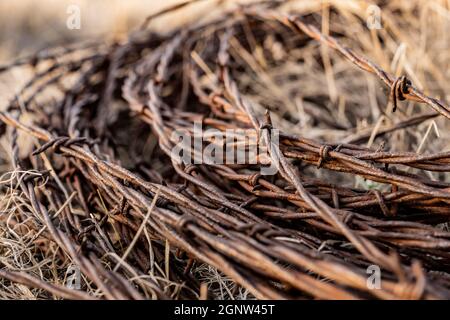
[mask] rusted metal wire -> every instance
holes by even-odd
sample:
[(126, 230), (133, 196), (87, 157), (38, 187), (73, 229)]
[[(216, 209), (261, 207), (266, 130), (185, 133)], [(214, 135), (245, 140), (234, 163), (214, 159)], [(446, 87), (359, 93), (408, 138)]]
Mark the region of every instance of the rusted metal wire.
[[(341, 144), (327, 144), (282, 131), (279, 146), (271, 140), (270, 132), (276, 128), (268, 111), (264, 116), (242, 87), (238, 74), (249, 66), (231, 53), (233, 41), (244, 42), (247, 36), (244, 25), (253, 29), (255, 42), (263, 42), (267, 34), (305, 35), (336, 50), (362, 70), (376, 74), (389, 88), (395, 111), (397, 100), (407, 99), (427, 104), (441, 115), (450, 118), (450, 108), (443, 102), (425, 95), (415, 88), (406, 77), (396, 79), (368, 60), (340, 44), (335, 38), (321, 34), (315, 26), (305, 22), (303, 16), (281, 14), (276, 11), (277, 2), (244, 6), (212, 21), (176, 30), (166, 35), (131, 36), (126, 43), (104, 47), (97, 45), (75, 49), (89, 52), (82, 58), (67, 58), (38, 73), (22, 89), (5, 112), (0, 113), (0, 121), (12, 128), (13, 167), (16, 171), (29, 169), (48, 173), (48, 182), (41, 186), (33, 179), (15, 181), (32, 207), (35, 233), (42, 224), (48, 232), (41, 234), (61, 248), (106, 299), (193, 298), (201, 285), (190, 272), (194, 260), (213, 266), (258, 298), (387, 299), (418, 299), (449, 298), (450, 233), (435, 226), (449, 221), (450, 185), (410, 171), (450, 172), (450, 153), (418, 154), (411, 152), (384, 151), (355, 144), (367, 136), (356, 136)], [(171, 153), (176, 143), (171, 136), (176, 130), (192, 131), (194, 123), (199, 122), (224, 134), (227, 129), (253, 129), (268, 141), (269, 161), (277, 165), (277, 173), (270, 176), (260, 174), (262, 160), (249, 164), (179, 164)], [(302, 172), (301, 166), (362, 177), (386, 187), (373, 191), (336, 185), (324, 179), (312, 178)], [(1, 278), (46, 290), (61, 298), (87, 298), (86, 294), (45, 283), (22, 273), (0, 270)], [(26, 158), (20, 158), (16, 129), (36, 139), (38, 147)], [(381, 289), (373, 290), (367, 287), (366, 268), (374, 263), (383, 270)], [(379, 133), (385, 135), (401, 128), (416, 125), (437, 116), (433, 113), (415, 117)], [(19, 60), (1, 70), (51, 59), (53, 54), (38, 55)], [(60, 92), (57, 103), (38, 101), (50, 86)], [(142, 136), (151, 137), (158, 143), (149, 154), (143, 153)], [(167, 273), (153, 270), (155, 261), (168, 264), (167, 255), (172, 258)], [(28, 125), (20, 118), (24, 112), (35, 114), (34, 122)], [(189, 255), (184, 259), (168, 250), (167, 244)], [(302, 43), (284, 42), (287, 54)], [(77, 75), (78, 79), (73, 85), (61, 84), (71, 75)], [(185, 283), (172, 292), (166, 282)], [(63, 209), (53, 216), (48, 208), (53, 204)], [(65, 207), (68, 191), (76, 192)], [(143, 222), (145, 231), (134, 240)], [(113, 107), (113, 102), (124, 104), (124, 108)], [(123, 254), (128, 261), (120, 262)], [(435, 273), (443, 274), (436, 280)]]

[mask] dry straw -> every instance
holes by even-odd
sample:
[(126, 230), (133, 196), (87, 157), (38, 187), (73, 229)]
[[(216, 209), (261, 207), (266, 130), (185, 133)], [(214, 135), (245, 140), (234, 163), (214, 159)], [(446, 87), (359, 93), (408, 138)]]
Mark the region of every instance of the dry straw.
[[(209, 22), (194, 24), (163, 34), (155, 34), (144, 26), (121, 44), (91, 44), (39, 53), (28, 59), (20, 59), (2, 70), (31, 65), (37, 69), (35, 76), (25, 85), (0, 118), (7, 125), (14, 171), (1, 185), (6, 196), (0, 220), (15, 246), (0, 260), (2, 284), (6, 293), (17, 283), (24, 285), (29, 295), (40, 297), (123, 299), (192, 299), (210, 297), (221, 297), (292, 298), (353, 299), (369, 298), (392, 299), (450, 299), (449, 255), (450, 233), (436, 226), (449, 221), (450, 183), (433, 180), (423, 172), (449, 172), (450, 152), (426, 154), (390, 151), (362, 146), (358, 143), (414, 126), (441, 115), (450, 119), (450, 106), (417, 90), (406, 77), (396, 78), (351, 49), (344, 47), (336, 37), (322, 34), (316, 26), (317, 15), (283, 14), (277, 1), (242, 6)], [(279, 148), (273, 143), (269, 144), (270, 157), (278, 166), (278, 174), (271, 176), (260, 175), (260, 165), (207, 164), (183, 165), (171, 160), (172, 131), (182, 129), (191, 130), (194, 122), (199, 121), (206, 127), (220, 130), (253, 128), (270, 139), (269, 131), (277, 128), (265, 106), (253, 98), (260, 82), (271, 88), (264, 93), (275, 99), (281, 94), (266, 72), (269, 66), (284, 63), (278, 56), (294, 55), (318, 41), (337, 51), (352, 64), (367, 72), (376, 74), (389, 89), (388, 95), (398, 110), (404, 107), (396, 100), (409, 100), (426, 104), (434, 112), (413, 116), (387, 129), (352, 136), (350, 143), (323, 143), (282, 129)], [(374, 188), (352, 188), (333, 180), (307, 175), (312, 171), (340, 172), (344, 178), (358, 176), (376, 183)], [(82, 277), (81, 291), (66, 289), (64, 269), (69, 265), (79, 266)], [(20, 157), (19, 131), (35, 138), (36, 150), (26, 157)], [(16, 270), (10, 261), (22, 257), (17, 242), (35, 248), (30, 262), (22, 261), (24, 271)], [(367, 287), (367, 267), (378, 265), (382, 272), (381, 289)], [(205, 291), (204, 265), (213, 266), (219, 281), (209, 284), (209, 292)], [(319, 112), (308, 112), (318, 123), (324, 119)], [(33, 123), (24, 123), (23, 116), (32, 114)], [(226, 284), (225, 276), (233, 280), (234, 285)], [(279, 109), (271, 112), (279, 119)]]

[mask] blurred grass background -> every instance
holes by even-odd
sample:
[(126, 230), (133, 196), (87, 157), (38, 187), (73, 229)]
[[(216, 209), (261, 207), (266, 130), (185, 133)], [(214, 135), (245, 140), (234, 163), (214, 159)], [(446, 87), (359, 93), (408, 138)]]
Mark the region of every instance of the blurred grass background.
[[(17, 55), (31, 52), (51, 46), (72, 42), (77, 40), (102, 38), (106, 40), (119, 40), (126, 36), (127, 32), (140, 24), (147, 16), (164, 8), (183, 2), (182, 0), (54, 0), (1, 0), (0, 5), (0, 62), (4, 63), (9, 59)], [(208, 1), (202, 1), (189, 7), (188, 11), (184, 10), (153, 22), (152, 27), (158, 30), (165, 29), (195, 19), (198, 11), (205, 10), (209, 11), (214, 2)], [(71, 30), (67, 28), (66, 21), (70, 14), (66, 10), (72, 5), (78, 5), (81, 11), (81, 30)]]
[[(44, 0), (40, 1), (30, 0), (1, 0), (0, 5), (0, 59), (3, 61), (15, 55), (40, 49), (56, 44), (65, 43), (88, 38), (104, 37), (113, 39), (123, 37), (129, 29), (133, 28), (149, 14), (167, 6), (182, 2), (178, 0), (81, 0)], [(70, 5), (77, 5), (81, 10), (81, 30), (71, 30), (67, 28), (66, 23), (68, 16), (67, 10)]]

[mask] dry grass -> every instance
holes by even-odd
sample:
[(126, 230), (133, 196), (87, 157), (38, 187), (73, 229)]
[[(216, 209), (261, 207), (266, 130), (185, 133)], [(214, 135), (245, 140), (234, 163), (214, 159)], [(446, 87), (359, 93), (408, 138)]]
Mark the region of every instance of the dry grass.
[[(268, 37), (263, 45), (249, 52), (236, 41), (230, 40), (230, 54), (237, 61), (245, 61), (250, 69), (239, 77), (239, 86), (249, 90), (244, 94), (263, 110), (267, 108), (273, 111), (274, 126), (286, 132), (329, 143), (355, 142), (361, 145), (376, 148), (383, 145), (385, 150), (414, 152), (428, 154), (450, 150), (450, 121), (442, 117), (434, 117), (419, 124), (378, 136), (377, 134), (411, 118), (429, 111), (426, 105), (403, 101), (395, 114), (388, 100), (389, 91), (381, 87), (377, 79), (353, 67), (339, 54), (316, 42), (311, 42), (287, 54), (276, 37)], [(407, 75), (417, 87), (429, 95), (450, 103), (450, 0), (394, 0), (383, 6), (382, 29), (369, 31), (364, 24), (368, 2), (355, 0), (315, 1), (298, 0), (286, 5), (301, 14), (318, 13), (322, 16), (321, 26), (323, 34), (330, 30), (349, 47), (365, 55), (388, 72), (397, 76)], [(109, 41), (120, 41), (149, 14), (170, 1), (87, 1), (7, 1), (0, 2), (0, 38), (2, 42), (1, 61), (54, 44), (104, 37)], [(68, 267), (76, 262), (52, 241), (42, 217), (37, 215), (15, 181), (40, 173), (31, 171), (13, 172), (9, 142), (4, 136), (2, 141), (0, 189), (2, 193), (0, 204), (0, 266), (13, 271), (24, 271), (46, 282), (65, 287)], [(142, 236), (150, 245), (150, 270), (147, 276), (133, 274), (133, 268), (120, 256), (114, 257), (116, 263), (105, 263), (105, 269), (113, 270), (119, 262), (127, 275), (128, 280), (139, 287), (145, 298), (157, 298), (155, 283), (159, 285), (166, 296), (174, 299), (185, 296), (200, 298), (199, 288), (171, 278), (167, 271), (183, 264), (166, 241), (155, 238), (144, 229)], [(248, 299), (253, 297), (249, 292), (212, 266), (198, 262), (191, 272), (197, 283), (207, 283), (209, 297), (219, 299)], [(360, 177), (307, 167), (303, 170), (305, 175), (353, 188), (384, 190), (385, 186)], [(57, 296), (41, 289), (35, 289), (0, 279), (0, 299), (53, 299)], [(0, 105), (7, 105), (19, 86), (31, 76), (31, 68), (0, 75)], [(205, 10), (210, 10), (211, 0), (190, 11), (185, 10), (152, 23), (152, 28), (159, 31), (194, 21)], [(68, 3), (79, 3), (83, 13), (83, 28), (79, 31), (70, 31), (65, 28), (65, 9)], [(86, 277), (81, 280), (84, 291), (98, 298), (104, 298), (103, 292)], [(24, 135), (19, 137), (21, 153), (26, 154), (35, 146), (36, 141)], [(434, 181), (450, 182), (450, 172), (427, 172), (428, 178)], [(269, 50), (276, 61), (268, 67), (261, 50)], [(54, 204), (47, 209), (50, 214), (57, 214), (63, 205)], [(449, 223), (441, 223), (438, 228), (448, 231)], [(409, 173), (420, 173), (419, 169), (409, 168)], [(67, 189), (64, 199), (70, 201), (70, 193)], [(158, 254), (164, 258), (152, 260)], [(327, 3), (334, 9), (330, 14)], [(13, 16), (4, 12), (17, 12)], [(31, 123), (34, 119), (21, 119)], [(53, 162), (47, 166), (59, 166)], [(48, 182), (42, 179), (40, 186)]]

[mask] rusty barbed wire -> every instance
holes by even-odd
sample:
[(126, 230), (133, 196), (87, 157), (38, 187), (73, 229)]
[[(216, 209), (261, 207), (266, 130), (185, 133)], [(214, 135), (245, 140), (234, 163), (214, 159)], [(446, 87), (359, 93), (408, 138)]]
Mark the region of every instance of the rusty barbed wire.
[[(271, 113), (252, 99), (240, 77), (249, 67), (249, 60), (238, 56), (236, 42), (246, 49), (249, 27), (254, 43), (263, 43), (268, 36), (279, 35), (287, 53), (312, 40), (320, 41), (335, 49), (360, 68), (376, 75), (389, 87), (394, 109), (402, 98), (427, 104), (441, 115), (450, 118), (450, 108), (444, 103), (421, 93), (404, 77), (396, 79), (363, 57), (344, 47), (333, 37), (321, 34), (313, 24), (307, 23), (308, 17), (277, 13), (277, 0), (238, 7), (209, 22), (199, 22), (163, 35), (152, 34), (144, 25), (138, 32), (149, 33), (143, 38), (132, 34), (125, 43), (79, 48), (84, 56), (61, 59), (29, 80), (0, 116), (0, 120), (12, 129), (12, 165), (16, 172), (31, 169), (46, 176), (46, 183), (39, 185), (34, 178), (14, 180), (29, 203), (28, 227), (39, 238), (57, 246), (63, 253), (60, 259), (76, 263), (85, 277), (84, 289), (94, 285), (96, 296), (68, 289), (1, 266), (0, 278), (45, 290), (59, 298), (149, 299), (198, 298), (201, 282), (195, 276), (194, 263), (205, 263), (215, 268), (260, 299), (316, 298), (327, 299), (444, 299), (450, 297), (450, 233), (436, 226), (449, 221), (450, 183), (434, 180), (421, 172), (450, 172), (450, 152), (427, 154), (389, 151), (357, 145), (371, 135), (353, 135), (344, 143), (323, 143), (281, 130), (279, 147), (270, 137), (271, 130), (277, 129)], [(253, 164), (179, 164), (171, 152), (176, 144), (172, 134), (178, 130), (192, 133), (194, 123), (199, 122), (224, 134), (227, 129), (253, 129), (266, 139), (271, 163), (277, 164), (278, 173), (269, 176), (260, 174), (260, 168), (268, 164), (259, 159)], [(380, 189), (353, 188), (310, 176), (304, 172), (305, 167), (339, 173), (380, 183)], [(436, 112), (414, 116), (378, 133), (384, 135), (435, 118)], [(380, 290), (367, 288), (367, 266), (377, 264), (383, 271)], [(25, 133), (37, 143), (28, 156), (20, 158), (17, 131)], [(4, 67), (0, 71), (53, 58), (56, 54), (37, 55)], [(58, 91), (60, 96), (44, 99), (48, 88)], [(32, 123), (25, 122), (22, 117), (26, 112), (34, 115)], [(69, 85), (62, 80), (75, 75), (78, 79)], [(151, 137), (151, 152), (141, 137)], [(186, 6), (182, 4), (160, 13), (164, 14)], [(12, 218), (20, 224), (22, 211)], [(306, 34), (310, 39), (294, 38)], [(210, 141), (204, 134), (201, 141)]]

